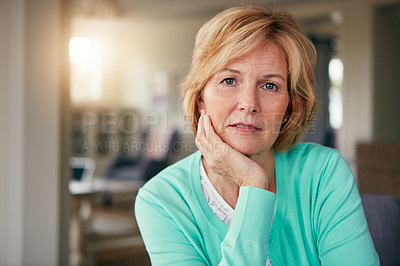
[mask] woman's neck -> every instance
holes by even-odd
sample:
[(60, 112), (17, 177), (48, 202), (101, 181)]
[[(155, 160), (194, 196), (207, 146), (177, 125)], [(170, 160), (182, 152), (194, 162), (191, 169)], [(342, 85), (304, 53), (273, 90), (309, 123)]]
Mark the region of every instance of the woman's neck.
[[(207, 175), (210, 181), (214, 187), (217, 191), (228, 204), (234, 209), (239, 195), (239, 191), (240, 187), (234, 182), (230, 179), (226, 177), (219, 175), (210, 169), (205, 158), (202, 156), (202, 162)], [(274, 148), (272, 148), (263, 154), (256, 154), (249, 157), (262, 167), (268, 177), (268, 191), (276, 193), (275, 163)]]

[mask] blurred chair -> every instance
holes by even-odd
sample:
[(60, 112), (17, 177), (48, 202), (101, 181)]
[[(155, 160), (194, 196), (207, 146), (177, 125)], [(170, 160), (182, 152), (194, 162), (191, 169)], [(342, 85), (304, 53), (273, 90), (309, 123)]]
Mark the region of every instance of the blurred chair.
[(393, 196), (400, 200), (400, 144), (378, 143), (359, 143), (356, 148), (357, 162), (357, 174), (360, 193), (381, 194)]
[(382, 266), (389, 266), (400, 265), (400, 204), (399, 200), (391, 196), (372, 194), (361, 194), (361, 198), (369, 228), (372, 238)]
[(172, 130), (167, 132), (159, 131), (156, 129), (145, 131), (142, 135), (142, 141), (136, 146), (137, 152), (135, 155), (123, 154), (120, 155), (113, 161), (106, 174), (107, 178), (114, 180), (148, 180), (170, 164), (171, 163), (175, 145), (178, 139), (178, 134), (177, 130)]

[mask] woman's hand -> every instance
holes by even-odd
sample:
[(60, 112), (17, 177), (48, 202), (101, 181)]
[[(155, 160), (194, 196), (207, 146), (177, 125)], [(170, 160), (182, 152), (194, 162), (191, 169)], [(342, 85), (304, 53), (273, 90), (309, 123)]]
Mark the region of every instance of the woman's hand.
[(199, 121), (197, 134), (195, 142), (205, 159), (209, 167), (217, 175), (222, 176), (231, 180), (239, 186), (249, 186), (258, 187), (264, 189), (268, 188), (267, 176), (263, 168), (251, 159), (233, 148), (222, 140), (216, 133), (212, 125), (211, 118), (202, 111)]

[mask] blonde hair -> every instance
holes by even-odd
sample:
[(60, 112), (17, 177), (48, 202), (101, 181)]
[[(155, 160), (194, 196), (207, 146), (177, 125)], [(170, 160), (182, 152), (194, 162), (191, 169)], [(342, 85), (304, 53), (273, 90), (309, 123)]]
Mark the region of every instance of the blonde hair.
[(285, 55), (288, 68), (288, 91), (290, 98), (288, 109), (289, 119), (282, 127), (275, 143), (275, 148), (281, 153), (294, 146), (311, 123), (314, 117), (316, 106), (316, 99), (314, 85), (313, 67), (315, 63), (316, 55), (314, 46), (301, 32), (300, 28), (294, 18), (289, 13), (269, 10), (261, 7), (247, 6), (239, 6), (230, 8), (218, 14), (203, 25), (197, 33), (191, 68), (189, 73), (181, 85), (183, 93), (183, 108), (191, 123), (193, 132), (197, 133), (198, 120), (200, 115), (198, 110), (197, 103), (202, 91), (210, 78), (223, 69), (228, 63), (264, 43), (268, 41), (274, 42), (281, 48)]

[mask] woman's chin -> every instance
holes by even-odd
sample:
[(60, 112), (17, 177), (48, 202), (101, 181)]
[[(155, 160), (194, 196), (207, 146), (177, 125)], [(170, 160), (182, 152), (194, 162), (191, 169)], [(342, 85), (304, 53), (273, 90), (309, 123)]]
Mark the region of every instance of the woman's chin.
[(233, 135), (226, 135), (220, 138), (222, 139), (222, 140), (236, 150), (245, 155), (250, 157), (250, 156), (258, 154), (258, 155), (262, 155), (266, 150), (270, 150), (270, 149), (273, 145), (273, 143), (271, 143), (262, 138), (258, 138), (254, 137), (250, 138), (249, 137), (243, 138), (241, 138), (237, 136), (231, 137)]
[(261, 148), (258, 146), (256, 147), (252, 145), (247, 144), (243, 144), (237, 143), (235, 144), (231, 144), (232, 148), (233, 148), (243, 154), (249, 157), (255, 154), (257, 154), (261, 153), (263, 149), (259, 149)]

